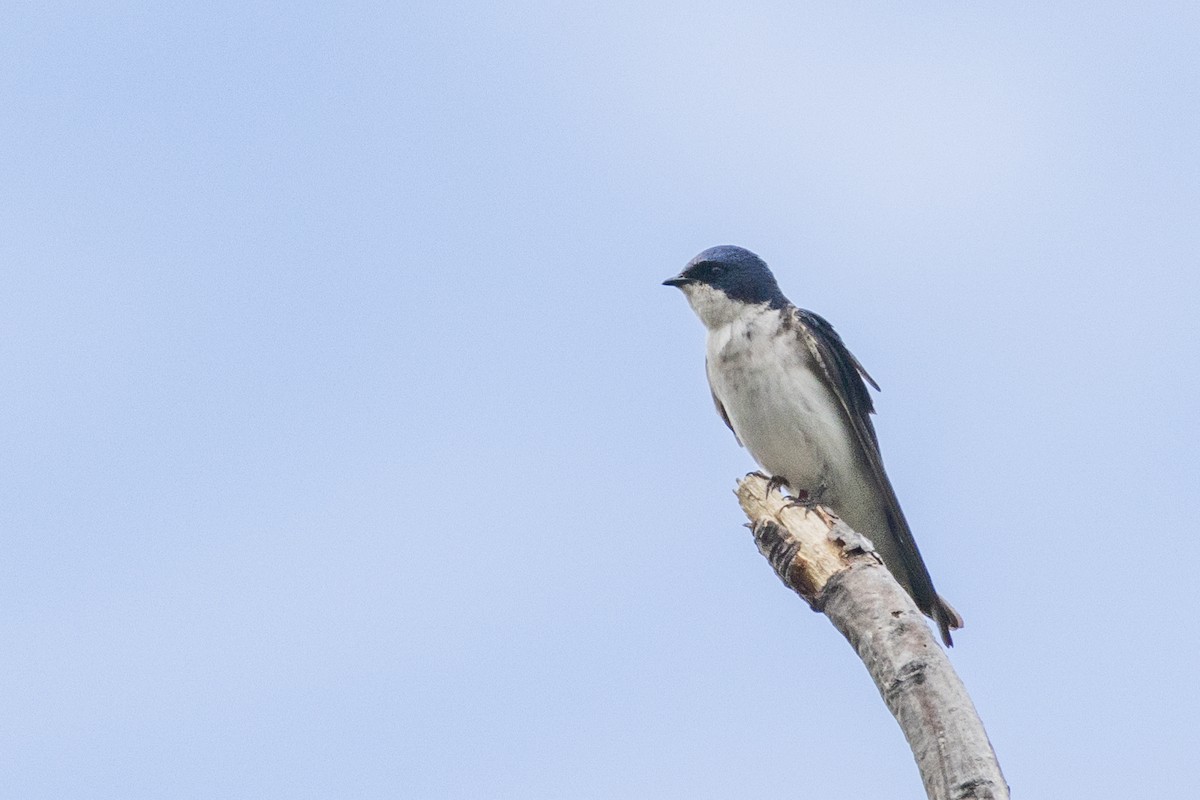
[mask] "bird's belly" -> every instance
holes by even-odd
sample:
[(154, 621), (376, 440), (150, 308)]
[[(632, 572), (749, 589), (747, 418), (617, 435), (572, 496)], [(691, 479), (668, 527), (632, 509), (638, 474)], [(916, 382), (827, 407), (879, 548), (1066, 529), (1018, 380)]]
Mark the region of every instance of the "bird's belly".
[(770, 474), (786, 479), (793, 491), (824, 488), (836, 492), (857, 477), (856, 451), (843, 409), (806, 360), (798, 355), (794, 347), (768, 346), (725, 354), (710, 371), (714, 393), (723, 405), (739, 438), (760, 466)]

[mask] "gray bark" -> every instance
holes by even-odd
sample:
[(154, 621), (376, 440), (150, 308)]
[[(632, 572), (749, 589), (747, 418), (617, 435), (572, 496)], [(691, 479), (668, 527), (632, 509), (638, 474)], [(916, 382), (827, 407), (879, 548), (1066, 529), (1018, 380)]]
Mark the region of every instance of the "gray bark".
[(759, 548), (786, 585), (798, 593), (815, 610), (823, 612), (854, 647), (907, 738), (930, 800), (1007, 800), (1010, 794), (992, 747), (969, 695), (920, 611), (875, 554), (870, 542), (822, 507), (806, 508), (792, 505), (778, 492), (768, 493), (768, 481), (757, 473), (740, 480), (737, 493)]

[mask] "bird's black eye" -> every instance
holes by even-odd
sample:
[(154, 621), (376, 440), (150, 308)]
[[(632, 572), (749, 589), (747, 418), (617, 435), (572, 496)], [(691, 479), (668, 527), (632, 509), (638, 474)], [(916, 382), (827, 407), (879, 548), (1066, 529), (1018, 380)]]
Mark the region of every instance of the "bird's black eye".
[(711, 284), (719, 280), (726, 271), (726, 266), (721, 264), (708, 261), (705, 261), (691, 265), (683, 274), (694, 282)]

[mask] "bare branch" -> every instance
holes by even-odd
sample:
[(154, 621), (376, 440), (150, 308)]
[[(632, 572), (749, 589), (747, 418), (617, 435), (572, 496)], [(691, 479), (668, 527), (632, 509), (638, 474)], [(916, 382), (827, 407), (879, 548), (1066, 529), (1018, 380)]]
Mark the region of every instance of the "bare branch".
[(768, 494), (768, 479), (753, 473), (739, 482), (737, 493), (760, 550), (787, 586), (797, 592), (815, 610), (823, 612), (855, 648), (910, 744), (930, 800), (1008, 800), (1009, 791), (988, 738), (969, 696), (917, 606), (876, 556), (870, 542), (821, 506), (811, 509), (792, 505), (778, 492)]

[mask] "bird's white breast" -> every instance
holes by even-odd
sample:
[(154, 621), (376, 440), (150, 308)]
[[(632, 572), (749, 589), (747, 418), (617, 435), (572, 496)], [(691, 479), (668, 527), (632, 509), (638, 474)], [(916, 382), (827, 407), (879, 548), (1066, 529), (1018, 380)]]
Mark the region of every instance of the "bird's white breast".
[(782, 325), (781, 311), (764, 306), (747, 308), (729, 323), (709, 329), (707, 344), (707, 368), (711, 389), (727, 413), (735, 433), (761, 467), (771, 475), (785, 478), (792, 490), (816, 490), (823, 485), (836, 492), (858, 481), (859, 476), (851, 473), (858, 460), (844, 411), (824, 380), (795, 329)]

